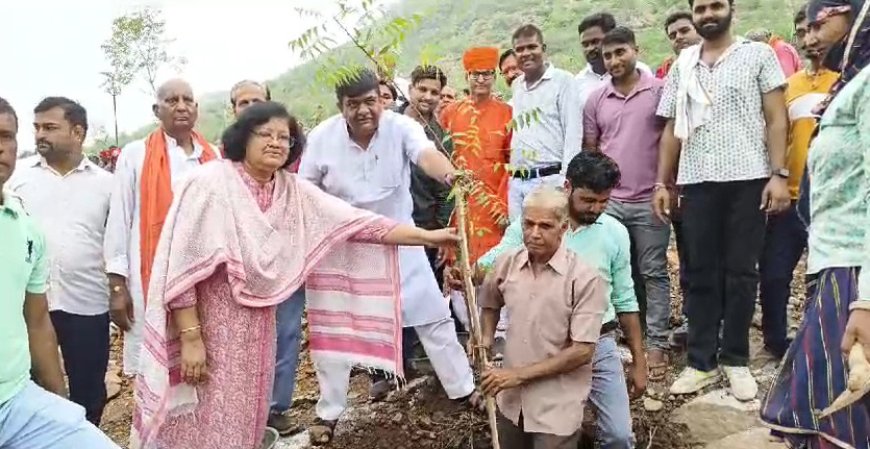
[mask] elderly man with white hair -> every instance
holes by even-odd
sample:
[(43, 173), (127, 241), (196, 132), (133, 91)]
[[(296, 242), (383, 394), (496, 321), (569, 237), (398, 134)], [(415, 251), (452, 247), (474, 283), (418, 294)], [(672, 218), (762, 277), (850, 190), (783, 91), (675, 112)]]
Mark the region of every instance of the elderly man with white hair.
[(568, 227), (568, 199), (565, 192), (555, 187), (541, 186), (524, 198), (522, 217), (523, 247), (502, 254), (484, 282), (481, 294), (482, 318), (482, 345), (489, 348), (492, 344), (501, 309), (506, 306), (512, 319), (505, 341), (504, 367), (483, 372), (481, 387), (486, 394), (497, 395), (499, 439), (505, 449), (532, 449), (577, 447), (584, 405), (592, 387), (592, 361), (607, 303), (606, 285), (596, 269), (584, 263), (576, 253), (567, 249), (561, 242)]
[(141, 351), (146, 294), (154, 257), (162, 226), (172, 201), (172, 191), (192, 169), (203, 163), (220, 157), (219, 152), (194, 129), (198, 116), (198, 106), (191, 87), (185, 80), (173, 79), (162, 84), (158, 89), (152, 110), (160, 126), (145, 138), (127, 144), (122, 151), (117, 162), (105, 235), (105, 257), (110, 289), (110, 318), (124, 333), (123, 369), (126, 375), (139, 374), (139, 355)]

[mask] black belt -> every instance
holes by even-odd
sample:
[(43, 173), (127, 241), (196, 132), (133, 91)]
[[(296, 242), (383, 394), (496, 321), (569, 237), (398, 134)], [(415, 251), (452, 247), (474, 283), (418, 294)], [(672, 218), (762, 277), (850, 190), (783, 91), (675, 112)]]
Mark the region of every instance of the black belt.
[(614, 331), (618, 329), (618, 325), (617, 321), (610, 321), (608, 322), (603, 324), (601, 328), (600, 334), (603, 335)]
[(549, 176), (561, 173), (562, 165), (560, 164), (539, 168), (531, 168), (533, 169), (525, 168), (517, 169), (512, 175), (513, 178), (518, 178), (526, 180)]

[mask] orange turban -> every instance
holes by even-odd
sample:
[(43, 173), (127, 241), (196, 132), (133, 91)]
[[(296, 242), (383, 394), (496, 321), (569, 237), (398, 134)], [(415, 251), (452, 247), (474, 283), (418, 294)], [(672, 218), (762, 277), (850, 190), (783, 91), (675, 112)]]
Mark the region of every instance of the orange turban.
[(467, 50), (463, 56), (463, 62), (466, 72), (495, 70), (497, 68), (499, 55), (499, 50), (494, 47), (479, 47)]

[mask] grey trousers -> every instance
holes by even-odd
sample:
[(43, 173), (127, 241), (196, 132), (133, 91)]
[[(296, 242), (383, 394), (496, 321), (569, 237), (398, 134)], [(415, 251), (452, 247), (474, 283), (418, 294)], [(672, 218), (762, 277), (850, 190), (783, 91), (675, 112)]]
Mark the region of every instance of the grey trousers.
[(635, 291), (642, 310), (645, 310), (646, 324), (647, 348), (667, 350), (670, 324), (670, 281), (667, 269), (667, 253), (670, 237), (670, 226), (659, 221), (653, 212), (650, 202), (634, 203), (627, 203), (611, 199), (605, 212), (618, 220), (627, 228), (631, 243), (633, 277), (635, 281)]
[(573, 434), (569, 436), (562, 436), (549, 434), (525, 432), (523, 429), (523, 418), (520, 414), (519, 424), (515, 425), (500, 413), (497, 413), (497, 423), (499, 442), (502, 449), (577, 449), (579, 443), (580, 431), (579, 429)]

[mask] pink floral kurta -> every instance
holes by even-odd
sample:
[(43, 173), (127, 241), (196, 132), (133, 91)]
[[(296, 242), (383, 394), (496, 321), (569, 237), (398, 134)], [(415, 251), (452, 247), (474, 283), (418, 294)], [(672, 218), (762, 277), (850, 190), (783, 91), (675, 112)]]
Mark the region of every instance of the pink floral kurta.
[[(242, 306), (233, 299), (225, 270), (221, 268), (194, 288), (170, 301), (166, 306), (171, 310), (197, 306), (207, 357), (208, 380), (196, 388), (199, 401), (194, 412), (168, 416), (158, 434), (156, 444), (160, 449), (196, 449), (203, 448), (256, 449), (260, 447), (269, 411), (269, 393), (272, 389), (275, 364), (276, 324), (275, 306), (256, 308)], [(262, 213), (271, 207), (275, 185), (274, 180), (264, 185), (250, 177), (239, 164), (233, 164)], [(354, 241), (379, 242), (396, 224), (384, 218), (377, 226), (368, 228), (354, 237)]]

